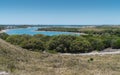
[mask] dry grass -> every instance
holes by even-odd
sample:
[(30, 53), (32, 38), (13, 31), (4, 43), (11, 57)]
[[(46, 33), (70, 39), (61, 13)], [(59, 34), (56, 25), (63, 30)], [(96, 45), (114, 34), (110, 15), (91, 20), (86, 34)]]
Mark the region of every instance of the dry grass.
[[(2, 40), (0, 40), (0, 70), (4, 70), (10, 72), (11, 72), (12, 75), (120, 75), (120, 54), (116, 55), (105, 55), (101, 56), (97, 55), (90, 56), (72, 55), (66, 55), (54, 54), (44, 53), (32, 52), (21, 49), (23, 48), (16, 47), (7, 43)], [(94, 60), (91, 60), (92, 59)]]
[[(37, 75), (59, 75), (57, 74), (62, 75), (120, 75), (120, 55), (112, 55), (96, 56), (71, 56), (73, 55), (67, 56), (63, 56), (56, 54), (37, 54), (39, 55), (35, 54), (37, 55), (30, 59), (29, 62), (25, 63), (27, 62), (19, 62), (19, 69), (14, 72), (15, 74), (16, 75), (34, 75), (32, 74)], [(89, 61), (91, 57), (92, 59), (93, 57), (93, 61)]]

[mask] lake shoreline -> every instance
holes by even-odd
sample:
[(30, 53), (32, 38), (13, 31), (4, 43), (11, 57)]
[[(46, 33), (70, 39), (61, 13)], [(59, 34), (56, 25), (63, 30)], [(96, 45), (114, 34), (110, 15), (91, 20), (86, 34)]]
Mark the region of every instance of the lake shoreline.
[(18, 34), (19, 35), (26, 34), (30, 35), (41, 34), (50, 36), (59, 35), (87, 35), (83, 33), (72, 32), (68, 32), (66, 31), (67, 32), (59, 31), (38, 31), (38, 28), (40, 27), (30, 27), (26, 28), (21, 28), (17, 29), (19, 28), (15, 29), (11, 29), (5, 30), (3, 31), (10, 35)]
[(45, 30), (35, 30), (38, 32), (42, 31), (47, 32), (67, 32), (75, 34), (86, 35), (88, 34), (78, 32), (74, 32), (64, 31), (57, 31)]

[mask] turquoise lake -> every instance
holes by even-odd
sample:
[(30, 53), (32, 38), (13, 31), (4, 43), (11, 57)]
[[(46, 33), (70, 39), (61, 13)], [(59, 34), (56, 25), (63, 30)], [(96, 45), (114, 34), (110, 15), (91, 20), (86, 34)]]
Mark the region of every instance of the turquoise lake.
[(64, 34), (67, 35), (78, 35), (79, 33), (66, 32), (52, 31), (36, 31), (36, 30), (41, 27), (27, 27), (29, 28), (25, 28), (13, 29), (8, 29), (7, 28), (6, 33), (10, 35), (15, 35), (15, 34), (19, 35), (26, 34), (31, 35), (40, 34), (49, 35), (47, 36), (60, 35)]

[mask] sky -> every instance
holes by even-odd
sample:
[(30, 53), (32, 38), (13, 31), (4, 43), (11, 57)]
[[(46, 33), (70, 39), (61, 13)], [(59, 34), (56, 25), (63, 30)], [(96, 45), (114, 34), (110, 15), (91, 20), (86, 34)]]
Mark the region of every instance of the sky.
[(120, 0), (0, 0), (0, 24), (37, 24), (60, 25), (93, 25), (113, 24), (115, 25), (120, 24)]

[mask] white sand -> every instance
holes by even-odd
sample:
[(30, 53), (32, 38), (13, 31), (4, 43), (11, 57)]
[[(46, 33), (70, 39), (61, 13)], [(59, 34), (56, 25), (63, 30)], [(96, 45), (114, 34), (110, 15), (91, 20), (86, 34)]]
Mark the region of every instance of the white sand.
[(4, 71), (2, 72), (0, 72), (0, 75), (8, 75), (10, 74)]
[(0, 33), (2, 33), (6, 32), (6, 30), (1, 30)]
[(120, 51), (115, 51), (113, 52), (97, 52), (85, 53), (74, 54), (68, 53), (62, 53), (59, 55), (106, 55), (110, 54), (111, 55), (116, 54), (120, 54)]

